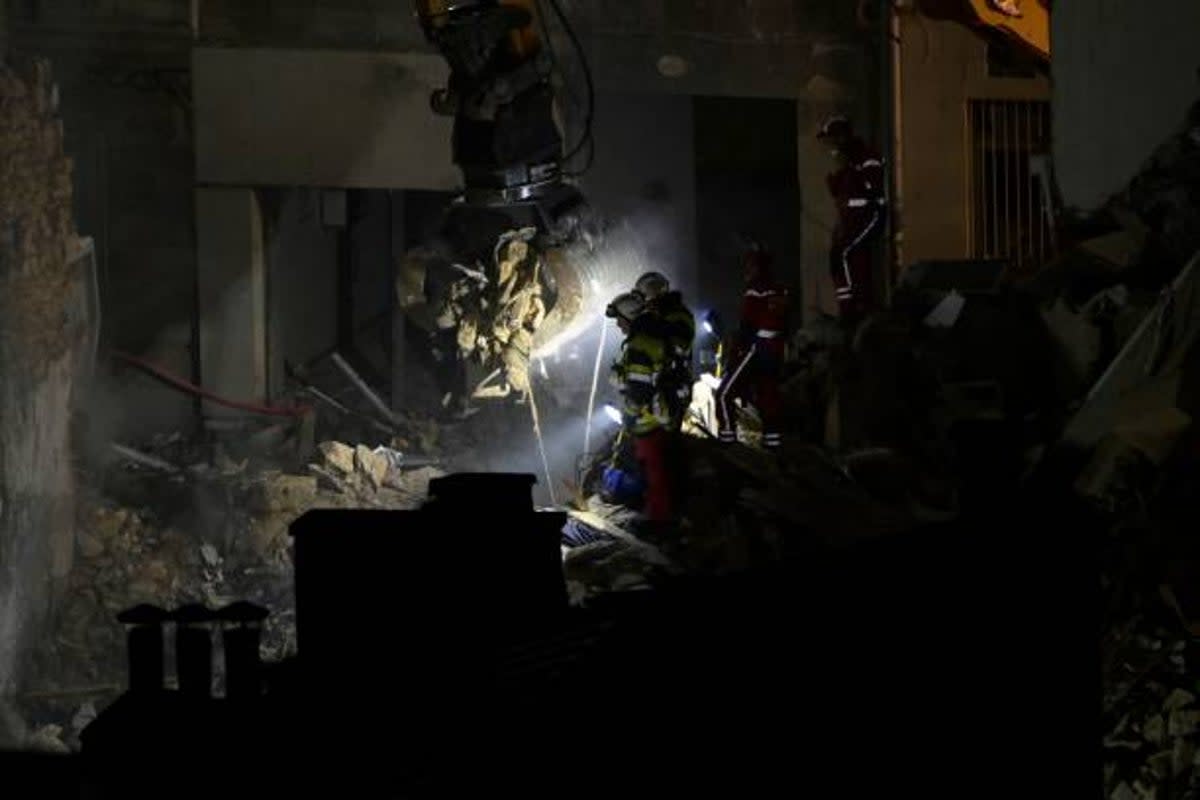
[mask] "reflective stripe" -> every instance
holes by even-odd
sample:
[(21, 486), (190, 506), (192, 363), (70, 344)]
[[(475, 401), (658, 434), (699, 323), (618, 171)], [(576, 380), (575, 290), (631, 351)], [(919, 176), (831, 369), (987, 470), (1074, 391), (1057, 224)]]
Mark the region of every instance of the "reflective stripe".
[(881, 215), (876, 210), (871, 220), (863, 229), (855, 240), (843, 250), (842, 259), (843, 269), (846, 280), (846, 285), (845, 289), (849, 291), (853, 289), (853, 279), (850, 271), (848, 259), (850, 251), (864, 240), (867, 235), (873, 230), (878, 223)]
[(869, 201), (865, 198), (852, 198), (847, 201), (847, 206), (851, 208), (858, 208), (867, 206)]
[(882, 160), (874, 159), (869, 159), (864, 161), (860, 164), (858, 168), (863, 169), (874, 167), (879, 167), (883, 166)]
[(761, 291), (752, 289), (745, 290), (745, 296), (759, 298), (778, 296), (782, 294), (781, 292), (774, 290)]
[(782, 335), (780, 331), (775, 331), (762, 329), (762, 330), (757, 331), (757, 337), (765, 339), (773, 339)]
[(651, 384), (651, 385), (655, 383), (656, 376), (651, 374), (632, 373), (626, 376), (627, 381), (640, 383)]
[(723, 419), (725, 424), (734, 424), (733, 419), (729, 414), (727, 400), (728, 393), (736, 383), (742, 372), (754, 356), (756, 352), (757, 343), (749, 348), (749, 350), (744, 358), (739, 365), (733, 372), (722, 388), (718, 392), (718, 400), (722, 414)]

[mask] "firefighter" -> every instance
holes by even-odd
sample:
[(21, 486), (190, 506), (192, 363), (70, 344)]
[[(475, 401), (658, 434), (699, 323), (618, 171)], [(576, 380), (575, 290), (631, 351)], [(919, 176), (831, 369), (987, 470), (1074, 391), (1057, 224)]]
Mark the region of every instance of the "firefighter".
[(638, 278), (634, 290), (646, 300), (648, 311), (656, 316), (669, 345), (668, 363), (660, 379), (660, 390), (670, 418), (669, 427), (672, 432), (679, 432), (690, 404), (694, 378), (693, 371), (693, 352), (696, 334), (695, 318), (692, 312), (684, 303), (680, 292), (672, 290), (668, 278), (657, 272), (649, 272)]
[(732, 406), (735, 399), (751, 399), (761, 415), (763, 426), (763, 446), (771, 451), (783, 444), (780, 426), (782, 409), (781, 384), (787, 336), (788, 291), (772, 279), (770, 254), (760, 246), (752, 246), (745, 254), (743, 260), (745, 287), (741, 309), (741, 318), (732, 358), (728, 365), (717, 393), (717, 412), (720, 440), (727, 442), (737, 441), (736, 411)]
[(884, 170), (881, 158), (855, 134), (851, 123), (845, 116), (830, 117), (821, 127), (817, 137), (830, 146), (838, 168), (826, 179), (837, 209), (838, 221), (832, 236), (829, 265), (841, 317), (848, 335), (852, 337), (858, 323), (876, 308), (876, 283), (875, 253), (885, 227), (886, 199)]
[(673, 516), (672, 485), (668, 466), (666, 425), (669, 421), (658, 388), (659, 377), (668, 361), (669, 346), (656, 316), (649, 313), (645, 299), (634, 291), (616, 297), (607, 308), (607, 316), (617, 321), (618, 326), (625, 337), (619, 356), (612, 368), (612, 380), (622, 394), (624, 432), (633, 438), (635, 455), (643, 474), (646, 487), (644, 513), (648, 522), (656, 524), (670, 522)]

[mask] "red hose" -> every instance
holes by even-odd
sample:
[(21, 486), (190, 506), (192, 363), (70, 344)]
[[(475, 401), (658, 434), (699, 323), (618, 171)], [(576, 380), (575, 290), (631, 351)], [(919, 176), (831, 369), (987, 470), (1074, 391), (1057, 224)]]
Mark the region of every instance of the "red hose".
[(274, 407), (226, 399), (192, 383), (150, 362), (126, 353), (113, 351), (113, 357), (138, 368), (174, 389), (224, 407), (267, 416), (300, 417), (312, 411), (310, 406)]

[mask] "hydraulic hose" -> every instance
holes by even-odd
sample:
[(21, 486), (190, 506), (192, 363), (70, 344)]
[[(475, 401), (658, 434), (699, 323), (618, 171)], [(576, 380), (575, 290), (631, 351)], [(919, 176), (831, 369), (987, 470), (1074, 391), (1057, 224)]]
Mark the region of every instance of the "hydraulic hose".
[(302, 417), (311, 411), (310, 406), (278, 407), (227, 399), (186, 380), (153, 363), (124, 352), (115, 351), (111, 354), (115, 359), (135, 367), (171, 388), (189, 395), (203, 399), (220, 406), (266, 416), (291, 417)]

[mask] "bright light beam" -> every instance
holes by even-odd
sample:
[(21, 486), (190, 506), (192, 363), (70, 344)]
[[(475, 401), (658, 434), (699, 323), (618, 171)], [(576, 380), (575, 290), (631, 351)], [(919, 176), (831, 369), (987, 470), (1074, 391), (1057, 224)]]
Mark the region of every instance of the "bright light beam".
[(595, 402), (597, 391), (601, 365), (605, 348), (608, 325), (607, 318), (601, 317), (601, 334), (596, 356), (587, 410), (584, 451), (585, 456), (591, 453), (590, 445)]

